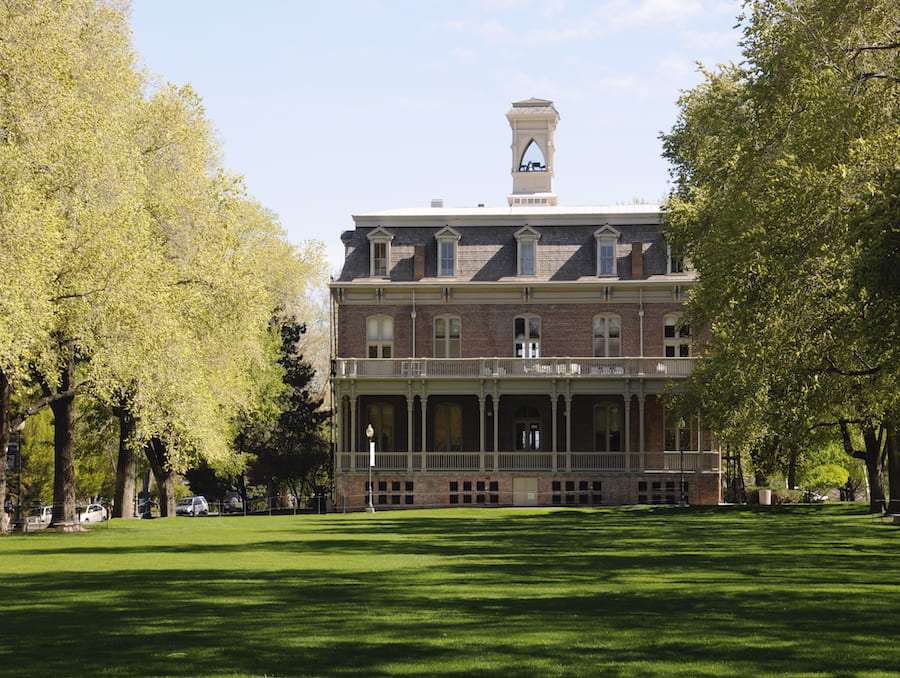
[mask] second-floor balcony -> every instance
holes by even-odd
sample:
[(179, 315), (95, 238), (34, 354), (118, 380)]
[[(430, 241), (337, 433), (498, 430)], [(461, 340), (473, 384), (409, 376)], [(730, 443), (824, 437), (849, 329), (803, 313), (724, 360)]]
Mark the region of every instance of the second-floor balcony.
[(601, 358), (567, 357), (548, 358), (412, 358), (383, 359), (365, 358), (340, 358), (333, 361), (332, 375), (337, 379), (364, 379), (471, 378), (557, 378), (592, 379), (634, 377), (669, 378), (684, 378), (692, 372), (695, 358), (639, 357)]

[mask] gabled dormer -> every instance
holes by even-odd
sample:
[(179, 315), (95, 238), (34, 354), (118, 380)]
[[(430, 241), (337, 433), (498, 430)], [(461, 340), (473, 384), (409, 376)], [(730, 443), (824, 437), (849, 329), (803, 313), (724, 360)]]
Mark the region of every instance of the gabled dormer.
[(448, 225), (438, 231), (435, 235), (435, 239), (437, 243), (437, 275), (440, 277), (451, 277), (457, 275), (458, 250), (458, 244), (461, 238), (460, 234)]
[(394, 236), (388, 231), (379, 225), (367, 235), (369, 241), (370, 259), (370, 277), (388, 277), (391, 265), (390, 250), (390, 246)]
[(541, 235), (537, 230), (526, 224), (526, 225), (514, 233), (517, 244), (517, 269), (516, 274), (519, 276), (533, 276), (537, 274), (538, 252), (538, 245)]
[(598, 277), (603, 276), (615, 276), (618, 274), (617, 267), (617, 260), (616, 251), (620, 236), (620, 232), (608, 224), (604, 224), (593, 233), (596, 244), (596, 274)]

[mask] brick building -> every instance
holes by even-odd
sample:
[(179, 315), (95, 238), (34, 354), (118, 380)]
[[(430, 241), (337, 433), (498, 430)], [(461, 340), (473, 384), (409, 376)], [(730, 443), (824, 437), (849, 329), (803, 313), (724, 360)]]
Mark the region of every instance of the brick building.
[[(668, 249), (659, 232), (659, 209), (654, 205), (561, 208), (553, 191), (553, 135), (559, 116), (551, 101), (533, 99), (514, 103), (507, 115), (511, 125), (513, 190), (505, 207), (445, 208), (436, 201), (431, 208), (393, 210), (353, 216), (355, 228), (342, 234), (346, 257), (340, 277), (331, 284), (335, 333), (332, 381), (335, 409), (335, 500), (338, 510), (363, 510), (371, 497), (374, 509), (466, 505), (611, 505), (679, 502), (682, 477), (688, 503), (715, 504), (720, 500), (720, 456), (696, 419), (672, 421), (663, 409), (661, 394), (689, 374), (693, 364), (689, 331), (678, 320), (694, 276)], [(367, 427), (376, 451), (372, 468)]]

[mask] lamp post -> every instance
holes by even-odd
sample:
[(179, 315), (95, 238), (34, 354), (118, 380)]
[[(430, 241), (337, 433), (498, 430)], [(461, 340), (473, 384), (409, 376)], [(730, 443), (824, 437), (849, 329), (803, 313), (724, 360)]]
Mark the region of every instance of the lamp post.
[(684, 475), (684, 450), (681, 441), (681, 431), (686, 425), (683, 417), (677, 422), (676, 438), (677, 450), (678, 448), (680, 463), (679, 507), (684, 507), (688, 506), (687, 497), (685, 492)]
[(374, 438), (375, 432), (372, 423), (368, 424), (365, 432), (369, 443), (369, 472), (368, 495), (368, 504), (366, 510), (367, 513), (374, 513), (375, 511), (373, 500), (373, 491), (372, 470), (375, 464), (375, 445)]

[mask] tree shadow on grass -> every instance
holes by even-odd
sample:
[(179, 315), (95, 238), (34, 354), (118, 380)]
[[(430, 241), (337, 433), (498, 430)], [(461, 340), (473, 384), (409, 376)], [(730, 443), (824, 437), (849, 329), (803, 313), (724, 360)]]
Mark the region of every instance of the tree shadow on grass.
[[(207, 567), (189, 566), (197, 557), (184, 542), (156, 555), (155, 566), (108, 572), (91, 571), (91, 564), (140, 547), (119, 541), (67, 542), (62, 538), (42, 541), (35, 557), (50, 557), (70, 571), (0, 576), (0, 595), (14, 630), (0, 649), (0, 675), (219, 676), (414, 676), (682, 675), (705, 676), (794, 675), (857, 676), (900, 665), (900, 650), (882, 627), (900, 612), (900, 567), (881, 542), (870, 543), (841, 524), (829, 529), (807, 513), (789, 514), (779, 527), (753, 514), (674, 516), (663, 511), (641, 514), (568, 511), (542, 514), (383, 516), (377, 525), (363, 519), (307, 523), (303, 531), (284, 523), (234, 541), (200, 545)], [(263, 568), (252, 558), (270, 552), (283, 567)]]

